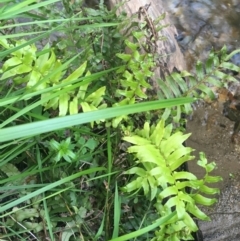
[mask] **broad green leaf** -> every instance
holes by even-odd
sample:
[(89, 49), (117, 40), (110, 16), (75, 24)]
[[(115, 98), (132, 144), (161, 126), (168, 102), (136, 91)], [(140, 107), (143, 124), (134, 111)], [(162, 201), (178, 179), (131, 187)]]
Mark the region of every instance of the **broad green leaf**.
[(170, 137), (172, 133), (173, 129), (173, 125), (171, 124), (167, 124), (169, 125), (165, 126), (164, 133), (164, 139), (167, 139), (167, 141)]
[(41, 68), (39, 68), (39, 71), (41, 71), (42, 75), (45, 76), (49, 74), (49, 70), (50, 72), (56, 61), (56, 57), (54, 52), (52, 49), (50, 56), (50, 58), (42, 64)]
[[(46, 110), (50, 108), (53, 108), (51, 109), (56, 110), (59, 106), (59, 97), (55, 97), (51, 99), (47, 102), (45, 103), (43, 103), (44, 108), (45, 107), (44, 109)], [(47, 94), (42, 94), (41, 96), (41, 100), (42, 98), (43, 100), (47, 97), (51, 95), (51, 93), (45, 93)]]
[(152, 87), (146, 80), (148, 79), (145, 77), (150, 77), (154, 74), (147, 69), (145, 70), (139, 70), (134, 72), (134, 75), (137, 80), (138, 84), (143, 85), (141, 86), (149, 89), (152, 89)]
[(138, 86), (135, 90), (135, 94), (140, 98), (145, 99), (149, 98), (148, 97), (140, 87)]
[(99, 105), (103, 98), (101, 97), (105, 94), (106, 86), (104, 86), (100, 88), (94, 92), (85, 99), (86, 102), (92, 102), (92, 106), (93, 104), (96, 108)]
[(171, 75), (175, 82), (176, 83), (178, 84), (180, 88), (183, 93), (187, 91), (188, 89), (186, 82), (179, 73), (175, 72), (174, 72), (172, 73), (171, 74)]
[(224, 179), (220, 176), (211, 176), (207, 175), (204, 180), (208, 183), (215, 183), (223, 180)]
[(176, 132), (178, 133), (175, 133), (171, 136), (165, 141), (161, 143), (161, 150), (164, 150), (164, 156), (168, 158), (171, 153), (177, 149), (182, 146), (182, 144), (190, 135), (191, 134), (186, 134), (184, 135), (180, 132)]
[(198, 86), (198, 89), (205, 93), (206, 95), (207, 93), (207, 96), (213, 100), (214, 98), (215, 100), (215, 96), (212, 90), (204, 84), (202, 84)]
[(164, 135), (165, 128), (164, 130), (165, 121), (162, 118), (158, 123), (156, 127), (154, 128), (152, 133), (150, 137), (150, 140), (158, 147), (160, 147), (160, 144)]
[(123, 119), (127, 119), (127, 116), (122, 115), (124, 116), (119, 116), (115, 118), (113, 118), (112, 123), (113, 128), (116, 128)]
[[(131, 90), (135, 90), (138, 86), (139, 85), (136, 80), (133, 80), (133, 76), (128, 76), (132, 79), (122, 79), (120, 80), (121, 86), (127, 89), (128, 88), (133, 89)], [(126, 91), (125, 89), (124, 91)]]
[(186, 225), (192, 232), (196, 232), (198, 229), (197, 225), (196, 224), (190, 215), (186, 212), (185, 212), (184, 216), (183, 221)]
[[(79, 89), (77, 96), (80, 100), (84, 100), (85, 99), (85, 95), (88, 87), (90, 83), (86, 83), (86, 84), (80, 86)], [(89, 76), (92, 74), (88, 71), (85, 76)]]
[(238, 50), (235, 50), (228, 55), (226, 56), (225, 61), (229, 61), (235, 54), (240, 53), (240, 49), (236, 49)]
[(51, 52), (52, 50), (51, 51), (49, 43), (45, 45), (43, 49), (44, 50), (49, 50), (46, 52), (43, 53), (45, 54), (40, 54), (40, 55), (36, 60), (36, 62), (35, 67), (40, 70), (44, 69), (43, 68), (43, 67), (48, 60)]
[(53, 83), (58, 83), (61, 78), (63, 74), (62, 69), (61, 71), (62, 64), (60, 60), (56, 60), (52, 68), (52, 70), (54, 73), (55, 74), (51, 76), (50, 82)]
[(5, 71), (10, 67), (18, 65), (22, 63), (22, 60), (17, 57), (13, 57), (11, 58), (6, 61), (5, 62), (3, 65), (2, 69), (4, 70), (2, 71)]
[(204, 152), (199, 152), (200, 161), (199, 159), (198, 164), (199, 165), (205, 168), (206, 164), (207, 164), (207, 160)]
[(195, 87), (197, 85), (197, 81), (195, 77), (191, 75), (191, 76), (188, 77), (189, 86), (191, 87)]
[(219, 79), (223, 81), (224, 80), (228, 78), (228, 75), (218, 70), (215, 70), (213, 74), (215, 74), (213, 75), (219, 78)]
[(82, 108), (83, 112), (87, 112), (91, 111), (92, 108), (90, 106), (87, 102), (81, 102), (80, 104)]
[(192, 180), (196, 180), (197, 178), (195, 175), (190, 172), (184, 171), (180, 171), (178, 172), (173, 172), (173, 176), (176, 180), (183, 179)]
[(212, 84), (214, 86), (218, 87), (222, 87), (223, 86), (223, 82), (220, 80), (216, 78), (210, 76), (206, 78), (206, 82)]
[(14, 216), (18, 222), (21, 222), (26, 219), (31, 218), (35, 218), (33, 217), (37, 218), (39, 217), (39, 213), (37, 209), (33, 208), (19, 209), (16, 207), (14, 207), (13, 209), (14, 213), (15, 211)]
[(61, 81), (66, 82), (67, 82), (78, 79), (78, 78), (82, 76), (87, 66), (87, 62), (85, 62), (71, 74), (65, 79)]
[(126, 62), (127, 62), (133, 57), (129, 54), (123, 54), (117, 53), (116, 56), (121, 59), (125, 61)]
[(172, 109), (170, 108), (166, 108), (164, 111), (163, 115), (162, 115), (161, 119), (166, 120), (168, 119), (172, 112)]
[(211, 56), (210, 55), (206, 62), (205, 66), (206, 70), (207, 75), (208, 74), (213, 72), (213, 69), (214, 65), (213, 67), (214, 62), (213, 61), (213, 57)]
[(9, 177), (18, 175), (19, 173), (20, 175), (20, 172), (15, 165), (14, 165), (10, 163), (6, 163), (6, 164), (1, 166), (1, 171), (6, 175)]
[(234, 76), (231, 75), (228, 75), (226, 79), (227, 79), (228, 82), (232, 81), (233, 82), (238, 82), (238, 78), (237, 80)]
[(138, 167), (134, 167), (129, 170), (123, 173), (128, 174), (135, 174), (139, 176), (143, 176), (142, 177), (146, 176), (146, 171), (142, 168)]
[(51, 147), (52, 148), (56, 150), (58, 150), (60, 145), (60, 143), (59, 143), (53, 139), (49, 142), (49, 143)]
[[(191, 149), (193, 148), (187, 147), (181, 146), (183, 147), (180, 147), (169, 155), (167, 158), (167, 161), (169, 164), (170, 165), (176, 166), (176, 162), (180, 162), (179, 163), (177, 166), (180, 166), (182, 163), (182, 157), (187, 156), (189, 157), (189, 161), (190, 160), (193, 158), (188, 154), (190, 154), (195, 150)], [(176, 169), (175, 167), (174, 170)]]
[[(125, 44), (127, 45), (127, 48), (128, 46), (131, 50), (132, 51), (138, 50), (136, 49), (140, 46), (137, 44), (133, 43), (128, 40), (125, 40)], [(137, 36), (137, 32), (133, 33), (134, 36), (136, 37)]]
[(191, 196), (187, 193), (180, 191), (179, 191), (178, 195), (179, 199), (184, 201), (190, 204), (194, 204), (195, 203)]
[(192, 197), (196, 202), (196, 203), (207, 206), (210, 206), (217, 202), (217, 199), (215, 198), (207, 198), (199, 194), (195, 194), (197, 195), (193, 195)]
[(69, 96), (67, 93), (63, 93), (63, 94), (59, 96), (59, 116), (65, 116), (67, 114), (68, 110), (68, 102), (70, 97)]
[(5, 39), (1, 39), (0, 37), (0, 46), (1, 44), (4, 48), (9, 49), (10, 47), (10, 46), (7, 40)]
[(192, 204), (189, 203), (186, 208), (187, 208), (187, 211), (191, 213), (193, 215), (201, 220), (208, 221), (210, 221), (210, 218), (197, 207), (196, 205)]
[(127, 192), (131, 192), (137, 189), (140, 189), (142, 187), (142, 183), (144, 180), (144, 178), (140, 177), (137, 178), (137, 179), (129, 183), (124, 187), (123, 188), (124, 191)]
[(123, 77), (124, 77), (127, 79), (125, 80), (121, 80), (121, 82), (122, 86), (128, 87), (127, 86), (129, 85), (126, 85), (128, 84), (124, 85), (126, 81), (126, 80), (128, 81), (132, 82), (133, 80), (133, 74), (132, 74), (127, 70), (126, 70), (123, 75)]
[(27, 87), (32, 90), (39, 90), (44, 89), (46, 88), (46, 84), (47, 83), (43, 82), (40, 84), (38, 84), (40, 79), (42, 76), (42, 74), (40, 72), (33, 69), (30, 74), (28, 84), (27, 82)]
[[(131, 136), (127, 136), (123, 138), (123, 140), (136, 145), (140, 146), (144, 145), (142, 146), (149, 145), (151, 142), (149, 140), (139, 136), (135, 135)], [(141, 146), (140, 148), (142, 148)]]
[(171, 174), (171, 169), (170, 171), (169, 166), (168, 168), (164, 162), (163, 161), (162, 165), (158, 165), (157, 167), (153, 168), (149, 171), (149, 174), (154, 177), (164, 176), (168, 173)]
[(205, 75), (202, 62), (198, 61), (197, 60), (196, 69), (197, 78), (201, 81), (204, 79), (204, 75)]
[(205, 166), (206, 170), (208, 173), (212, 171), (216, 168), (216, 163), (214, 162), (210, 162), (212, 163), (209, 163)]
[[(174, 207), (175, 208), (177, 200), (177, 196), (176, 195), (174, 196), (169, 198), (165, 204), (164, 203), (164, 208), (166, 211), (166, 206), (168, 210), (170, 210)], [(161, 193), (160, 194), (161, 196)]]
[(147, 138), (148, 140), (150, 136), (150, 127), (149, 122), (145, 122), (144, 125), (144, 127), (141, 133), (142, 133), (143, 137)]
[(4, 72), (1, 77), (0, 80), (2, 80), (12, 77), (16, 75), (18, 75), (30, 72), (32, 69), (32, 68), (26, 65), (22, 64), (21, 64), (17, 66), (12, 68), (9, 70)]
[(159, 89), (159, 91), (163, 92), (163, 94), (167, 100), (168, 99), (173, 98), (173, 96), (172, 91), (171, 91), (163, 80), (159, 79), (158, 82), (160, 91)]
[(186, 187), (191, 187), (192, 188), (193, 187), (192, 182), (193, 181), (175, 181), (175, 184), (178, 190), (185, 190)]
[(25, 52), (22, 59), (23, 63), (27, 65), (32, 65), (33, 61), (36, 61), (36, 57), (37, 47), (36, 48), (35, 44), (30, 45), (28, 47), (28, 51), (25, 51)]
[(86, 91), (89, 85), (89, 83), (86, 84), (81, 86), (80, 85), (79, 90), (77, 96), (79, 99), (83, 100), (85, 97)]
[[(165, 188), (169, 185), (167, 184), (171, 184), (174, 185), (175, 181), (175, 180), (169, 171), (168, 169), (164, 174), (157, 178), (157, 182), (159, 186), (160, 185), (163, 188)], [(156, 175), (155, 177), (157, 177)]]
[(133, 146), (128, 149), (129, 153), (136, 153), (136, 155), (141, 162), (149, 162), (154, 163), (158, 165), (159, 163), (159, 166), (164, 159), (163, 158), (163, 157), (159, 151), (152, 145), (147, 144), (143, 146), (134, 146)]
[(222, 63), (221, 63), (220, 67), (234, 71), (239, 72), (240, 71), (240, 67), (232, 63), (228, 62), (224, 62)]
[(226, 45), (224, 45), (219, 52), (220, 52), (221, 57), (226, 58), (227, 50), (227, 49)]
[(182, 75), (180, 76), (184, 78), (187, 77), (192, 76), (192, 74), (185, 70), (184, 70), (182, 71), (181, 71), (180, 75)]
[(192, 113), (192, 108), (191, 104), (184, 104), (185, 112), (185, 113), (189, 115), (190, 114)]
[(179, 197), (177, 197), (176, 202), (176, 207), (177, 215), (179, 220), (182, 220), (186, 212), (185, 206), (184, 202), (179, 199)]
[(70, 100), (69, 107), (69, 111), (70, 115), (77, 114), (78, 112), (78, 98), (76, 97), (75, 96), (71, 102)]
[(200, 186), (200, 187), (199, 191), (204, 192), (202, 193), (214, 195), (215, 194), (219, 194), (220, 192), (219, 188), (211, 188), (205, 185), (204, 185)]
[(200, 186), (204, 185), (204, 180), (206, 179), (202, 180), (204, 179), (198, 179), (194, 180), (190, 180), (189, 182), (191, 183), (191, 187), (194, 189), (198, 190), (200, 187)]
[(148, 179), (146, 178), (142, 180), (141, 185), (144, 191), (144, 195), (146, 196), (149, 192), (149, 186)]
[(161, 197), (164, 198), (165, 198), (172, 195), (177, 195), (178, 194), (178, 190), (175, 186), (171, 186), (166, 188), (161, 192)]
[(177, 97), (181, 96), (181, 93), (177, 84), (171, 76), (172, 75), (170, 75), (166, 77), (166, 81), (168, 85), (168, 88), (171, 89), (174, 94), (175, 97)]
[(151, 188), (151, 195), (150, 200), (153, 200), (155, 198), (158, 191), (158, 188), (156, 180), (151, 176), (148, 176), (148, 181)]

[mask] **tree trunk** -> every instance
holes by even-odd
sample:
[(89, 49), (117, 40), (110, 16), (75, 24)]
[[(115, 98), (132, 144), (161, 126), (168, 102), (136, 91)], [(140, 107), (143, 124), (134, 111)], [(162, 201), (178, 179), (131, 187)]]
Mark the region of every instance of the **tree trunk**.
[[(173, 71), (174, 67), (178, 69), (178, 70), (182, 70), (186, 69), (186, 65), (184, 57), (179, 47), (174, 35), (177, 34), (176, 28), (171, 24), (170, 19), (167, 13), (165, 19), (161, 20), (160, 25), (169, 25), (163, 28), (159, 33), (159, 36), (163, 36), (167, 39), (164, 41), (158, 41), (158, 45), (157, 52), (161, 56), (161, 60), (165, 65), (169, 72)], [(150, 0), (130, 0), (120, 7), (120, 11), (125, 11), (128, 16), (138, 12), (140, 7), (143, 7), (150, 3)], [(157, 18), (165, 12), (163, 7), (162, 0), (151, 0), (151, 5), (150, 6), (147, 11), (149, 17), (153, 20)], [(109, 0), (109, 5), (111, 9), (116, 5), (122, 2), (122, 0)], [(158, 70), (159, 73), (162, 70)], [(157, 72), (157, 76), (159, 75)]]

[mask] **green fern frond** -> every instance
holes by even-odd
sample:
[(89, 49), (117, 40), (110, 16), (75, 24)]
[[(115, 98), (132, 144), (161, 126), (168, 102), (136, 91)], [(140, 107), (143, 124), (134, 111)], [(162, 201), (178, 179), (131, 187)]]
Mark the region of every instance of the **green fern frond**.
[[(159, 99), (165, 99), (177, 97), (191, 96), (200, 99), (205, 99), (207, 98), (213, 100), (215, 96), (214, 90), (221, 87), (225, 86), (230, 82), (237, 81), (228, 70), (233, 71), (240, 72), (240, 67), (230, 62), (229, 62), (232, 56), (238, 52), (234, 51), (234, 53), (226, 54), (226, 48), (225, 46), (218, 52), (211, 51), (207, 60), (205, 64), (200, 61), (198, 61), (195, 67), (195, 74), (191, 74), (186, 71), (179, 72), (175, 72), (165, 78), (165, 80), (161, 79), (158, 79), (159, 90), (158, 95)], [(164, 112), (163, 116), (165, 120), (171, 115), (173, 116), (175, 122), (179, 122), (182, 113), (188, 114), (192, 112), (192, 108), (190, 104), (179, 107), (171, 109)]]
[[(184, 143), (190, 134), (184, 134), (181, 132), (173, 132), (173, 124), (166, 125), (163, 119), (157, 125), (150, 126), (148, 122), (145, 123), (143, 129), (137, 130), (122, 139), (132, 144), (128, 149), (129, 154), (134, 155), (136, 162), (136, 166), (125, 172), (125, 174), (138, 176), (122, 188), (126, 192), (140, 191), (142, 189), (145, 196), (149, 197), (151, 201), (156, 200), (155, 206), (161, 216), (170, 214), (172, 210), (176, 210), (176, 217), (162, 226), (160, 231), (156, 232), (156, 237), (152, 240), (179, 240), (183, 238), (192, 238), (191, 233), (195, 232), (199, 229), (193, 219), (195, 217), (204, 220), (209, 220), (209, 217), (200, 210), (197, 206), (198, 204), (208, 206), (215, 203), (217, 199), (204, 197), (204, 194), (212, 195), (218, 193), (219, 189), (215, 188), (211, 188), (207, 186), (208, 181), (220, 181), (220, 177), (213, 177), (208, 174), (215, 169), (215, 163), (208, 163), (203, 153), (200, 154), (200, 159), (197, 163), (206, 170), (205, 178), (199, 180), (194, 174), (184, 171), (179, 171), (179, 166), (195, 158), (191, 154), (193, 149), (189, 147), (185, 147)], [(193, 191), (188, 193), (189, 188)], [(178, 220), (178, 225), (175, 224)]]

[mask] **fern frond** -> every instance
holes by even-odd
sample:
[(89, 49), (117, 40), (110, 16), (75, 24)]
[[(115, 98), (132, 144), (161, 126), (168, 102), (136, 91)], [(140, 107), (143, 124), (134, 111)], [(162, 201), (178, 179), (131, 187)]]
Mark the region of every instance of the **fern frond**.
[[(189, 96), (194, 97), (200, 99), (205, 99), (207, 98), (213, 100), (215, 97), (214, 89), (215, 90), (227, 85), (226, 84), (230, 82), (237, 81), (228, 70), (238, 72), (240, 71), (240, 67), (230, 62), (229, 62), (232, 56), (240, 51), (240, 50), (236, 51), (227, 55), (226, 52), (226, 47), (224, 47), (218, 52), (211, 51), (208, 58), (205, 63), (198, 61), (195, 67), (195, 74), (191, 74), (187, 71), (179, 72), (175, 72), (166, 77), (165, 80), (161, 79), (157, 80), (159, 86), (159, 90), (158, 95), (159, 99), (165, 99), (177, 97), (182, 97)], [(176, 110), (176, 107), (171, 109), (164, 112), (163, 116), (165, 120), (171, 115), (175, 122), (179, 122), (182, 113), (188, 114), (193, 111), (190, 104), (179, 107)]]
[[(209, 206), (216, 202), (216, 198), (208, 198), (201, 194), (213, 195), (219, 192), (219, 189), (206, 186), (207, 180), (214, 181), (220, 180), (220, 177), (212, 178), (209, 174), (215, 167), (215, 163), (208, 163), (203, 153), (200, 154), (200, 159), (197, 163), (206, 170), (206, 174), (204, 178), (199, 180), (193, 173), (177, 170), (181, 165), (195, 158), (191, 154), (194, 149), (184, 146), (184, 143), (190, 134), (185, 134), (178, 132), (173, 133), (173, 124), (166, 125), (163, 119), (155, 126), (151, 126), (146, 122), (143, 129), (138, 130), (122, 139), (132, 144), (128, 149), (128, 153), (135, 156), (136, 166), (125, 172), (125, 174), (137, 176), (123, 188), (123, 191), (130, 192), (143, 190), (144, 195), (150, 197), (151, 202), (156, 199), (155, 207), (158, 211), (160, 216), (168, 215), (172, 210), (176, 210), (176, 216), (170, 221), (160, 227), (160, 231), (156, 232), (157, 238), (152, 240), (180, 240), (184, 237), (189, 240), (192, 237), (190, 232), (195, 232), (199, 229), (193, 219), (194, 216), (205, 221), (210, 219), (196, 206), (197, 204)], [(189, 187), (194, 191), (188, 194)], [(176, 226), (176, 220), (180, 223)]]

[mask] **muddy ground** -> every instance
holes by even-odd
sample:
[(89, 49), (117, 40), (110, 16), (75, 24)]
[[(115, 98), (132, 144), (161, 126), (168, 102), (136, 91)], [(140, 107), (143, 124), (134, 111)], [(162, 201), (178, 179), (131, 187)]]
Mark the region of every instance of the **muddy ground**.
[[(221, 190), (218, 204), (210, 209), (206, 209), (207, 214), (211, 217), (212, 222), (200, 222), (200, 227), (203, 233), (204, 241), (240, 241), (240, 138), (240, 134), (234, 137), (234, 143), (232, 138), (234, 123), (228, 119), (222, 114), (223, 110), (223, 105), (222, 101), (217, 101), (211, 104), (199, 104), (195, 110), (192, 117), (188, 121), (187, 128), (192, 134), (186, 145), (196, 149), (196, 157), (199, 151), (204, 151), (208, 159), (217, 163), (217, 169), (212, 173), (222, 176), (223, 180), (218, 186)], [(196, 1), (188, 0), (169, 0), (164, 2), (165, 8), (171, 17), (172, 22), (178, 30), (179, 35), (177, 37), (180, 46), (185, 55), (188, 71), (194, 71), (194, 66), (197, 59), (205, 61), (211, 48), (220, 49), (224, 44), (231, 51), (240, 47), (240, 0), (200, 0)], [(204, 174), (201, 168), (196, 165), (197, 158), (189, 163), (189, 169), (199, 177)], [(240, 64), (240, 54), (232, 61), (236, 64)]]
[[(223, 106), (222, 102), (216, 102), (212, 104), (202, 104), (198, 106), (193, 115), (187, 124), (188, 130), (192, 134), (187, 143), (187, 145), (195, 149), (196, 158), (199, 151), (204, 151), (209, 161), (214, 161), (217, 165), (217, 169), (213, 171), (213, 174), (223, 176), (223, 181), (217, 185), (221, 190), (218, 204), (211, 208), (205, 210), (212, 220), (211, 222), (200, 222), (200, 227), (203, 233), (204, 241), (240, 241), (240, 147), (238, 142), (233, 143), (232, 138), (234, 123), (228, 119), (222, 114)], [(196, 165), (197, 157), (196, 160), (191, 161), (189, 164), (189, 169), (200, 178), (204, 175), (203, 170)]]

